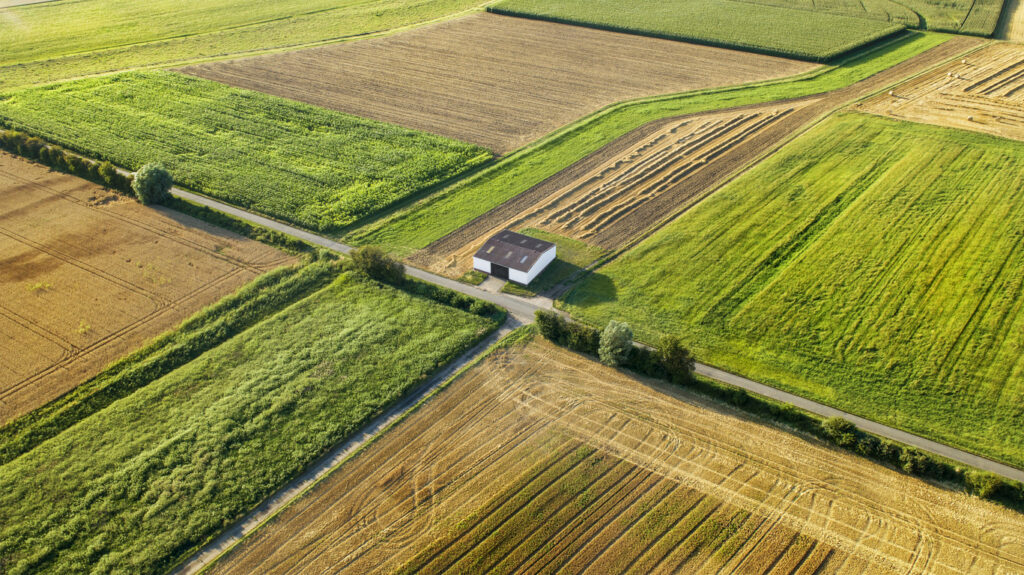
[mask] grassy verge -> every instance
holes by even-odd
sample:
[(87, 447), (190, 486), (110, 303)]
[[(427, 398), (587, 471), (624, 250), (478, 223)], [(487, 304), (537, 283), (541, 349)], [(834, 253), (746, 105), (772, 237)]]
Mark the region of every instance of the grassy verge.
[(678, 335), (707, 362), (858, 415), (1015, 465), (1024, 467), (1024, 384), (1019, 353), (1024, 341), (1024, 195), (1019, 194), (1024, 170), (1024, 143), (973, 133), (846, 112), (828, 119), (631, 250), (590, 275), (565, 297), (565, 309), (597, 326), (611, 319), (630, 321), (641, 339), (654, 343), (662, 333)]
[(151, 161), (163, 162), (179, 184), (228, 202), (319, 231), (342, 227), (490, 160), (492, 154), (476, 146), (267, 95), (172, 72), (130, 72), (0, 95), (0, 123), (88, 155), (134, 170)]
[(0, 465), (5, 464), (102, 409), (190, 361), (288, 305), (325, 286), (337, 274), (337, 264), (329, 261), (319, 261), (292, 268), (283, 268), (269, 272), (251, 282), (233, 294), (204, 309), (185, 321), (177, 328), (161, 336), (137, 351), (116, 362), (101, 373), (58, 399), (0, 428)]
[(0, 561), (10, 573), (72, 573), (96, 570), (117, 570), (140, 573), (162, 573), (300, 472), (334, 444), (351, 434), (401, 395), (496, 328), (495, 322), (347, 273), (329, 285), (89, 417), (0, 468), (0, 505), (6, 519), (0, 527)]
[(444, 17), (480, 5), (480, 0), (283, 0), (255, 3), (244, 0), (154, 0), (144, 3), (126, 3), (115, 0), (91, 0), (87, 2), (50, 2), (3, 9), (5, 16), (12, 23), (3, 27), (4, 49), (0, 54), (0, 89), (4, 89), (132, 68), (161, 66), (229, 56), (262, 50), (286, 48), (382, 32)]
[(405, 256), (452, 232), (482, 214), (545, 180), (623, 135), (647, 123), (662, 118), (818, 94), (847, 86), (912, 57), (945, 41), (947, 37), (934, 34), (908, 33), (901, 38), (837, 64), (797, 78), (760, 84), (696, 92), (615, 105), (562, 129), (534, 145), (509, 156), (476, 175), (389, 216), (350, 232), (345, 237), (347, 242), (356, 245), (379, 245), (398, 255)]
[(829, 60), (903, 29), (905, 22), (891, 22), (886, 18), (863, 18), (834, 11), (810, 10), (768, 2), (738, 2), (734, 0), (635, 0), (626, 6), (615, 0), (505, 0), (488, 9), (497, 13), (586, 26), (619, 32), (631, 33), (821, 62)]

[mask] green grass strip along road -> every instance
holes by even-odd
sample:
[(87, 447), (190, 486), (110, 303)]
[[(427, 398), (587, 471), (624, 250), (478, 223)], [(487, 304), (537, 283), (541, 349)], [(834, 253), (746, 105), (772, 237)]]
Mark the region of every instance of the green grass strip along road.
[(179, 183), (206, 194), (315, 230), (327, 230), (345, 225), (492, 159), (490, 152), (480, 147), (433, 135), (172, 72), (130, 72), (17, 91), (0, 97), (0, 123), (133, 170), (155, 160), (163, 163)]
[(377, 244), (398, 255), (405, 256), (450, 233), (480, 215), (534, 186), (632, 130), (657, 119), (818, 94), (851, 85), (947, 41), (947, 36), (928, 33), (908, 33), (905, 37), (843, 63), (827, 67), (798, 78), (753, 85), (688, 93), (615, 105), (561, 130), (532, 146), (510, 155), (486, 170), (425, 199), (346, 235), (345, 242), (355, 245)]
[(0, 90), (10, 88), (132, 68), (165, 66), (262, 50), (286, 48), (382, 32), (435, 20), (482, 5), (482, 0), (149, 0), (145, 2), (125, 2), (117, 0), (57, 1), (0, 9)]
[(611, 319), (629, 321), (641, 339), (654, 343), (663, 332), (678, 335), (709, 363), (838, 408), (1018, 466), (1024, 465), (1024, 193), (1024, 143), (973, 133), (846, 112), (827, 120), (590, 276), (565, 298), (567, 311), (597, 326)]
[(496, 323), (347, 273), (336, 282), (84, 420), (0, 468), (0, 563), (7, 574), (114, 572), (141, 574), (161, 573), (260, 502), (408, 391), (492, 331)]

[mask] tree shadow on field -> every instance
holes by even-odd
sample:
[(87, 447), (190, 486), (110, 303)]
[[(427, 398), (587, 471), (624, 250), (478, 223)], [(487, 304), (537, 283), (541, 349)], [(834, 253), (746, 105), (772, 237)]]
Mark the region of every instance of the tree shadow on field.
[(577, 307), (584, 308), (617, 300), (617, 288), (613, 280), (603, 273), (591, 271), (587, 273), (575, 283), (575, 287), (566, 292), (561, 299), (565, 302)]

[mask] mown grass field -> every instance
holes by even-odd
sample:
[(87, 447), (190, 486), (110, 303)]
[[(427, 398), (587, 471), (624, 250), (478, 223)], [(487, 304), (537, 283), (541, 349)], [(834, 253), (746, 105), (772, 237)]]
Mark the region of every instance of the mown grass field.
[(162, 161), (178, 182), (197, 191), (322, 232), (351, 223), (405, 197), (446, 180), (489, 159), (491, 154), (480, 147), (394, 126), (168, 71), (131, 72), (18, 91), (0, 97), (0, 122), (82, 152), (135, 170), (150, 161)]
[(497, 13), (541, 19), (612, 30), (743, 49), (816, 61), (827, 61), (906, 27), (990, 36), (996, 28), (1003, 0), (918, 0), (900, 3), (888, 0), (842, 0), (835, 2), (819, 3), (812, 0), (676, 0), (672, 1), (646, 0), (631, 2), (627, 8), (615, 0), (505, 0), (487, 9)]
[(1024, 144), (983, 135), (856, 114), (843, 114), (828, 120), (590, 277), (567, 296), (566, 307), (574, 315), (599, 325), (612, 318), (629, 321), (641, 338), (654, 343), (660, 333), (678, 334), (707, 362), (876, 420), (1016, 465), (1024, 465), (1024, 296), (1024, 232)]
[(932, 34), (912, 33), (877, 50), (852, 58), (847, 61), (798, 78), (756, 85), (694, 92), (614, 106), (559, 131), (535, 145), (506, 157), (493, 166), (447, 189), (347, 234), (344, 240), (355, 245), (374, 244), (384, 246), (393, 253), (405, 256), (452, 232), (480, 215), (538, 184), (634, 129), (656, 119), (817, 94), (847, 86), (895, 65), (946, 41), (948, 37)]
[(4, 50), (0, 51), (0, 89), (132, 68), (176, 64), (243, 53), (347, 38), (389, 30), (434, 19), (479, 6), (481, 0), (258, 0), (158, 0), (126, 3), (114, 0), (58, 1), (5, 8), (0, 17), (0, 36)]
[(5, 573), (82, 573), (86, 572), (161, 573), (282, 485), (325, 451), (494, 328), (495, 322), (345, 273), (332, 284), (80, 422), (0, 468), (0, 565)]

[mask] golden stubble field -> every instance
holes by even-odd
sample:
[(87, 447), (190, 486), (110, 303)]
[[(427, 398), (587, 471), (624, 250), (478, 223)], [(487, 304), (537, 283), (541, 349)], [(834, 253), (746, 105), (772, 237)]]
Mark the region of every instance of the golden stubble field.
[(104, 366), (269, 269), (290, 263), (295, 259), (275, 249), (216, 228), (176, 212), (147, 208), (88, 182), (0, 152), (0, 423), (7, 422), (53, 399), (98, 373)]
[(816, 67), (808, 63), (729, 50), (545, 22), (481, 13), (385, 37), (250, 58), (184, 67), (183, 72), (243, 88), (247, 88), (481, 145), (503, 155), (605, 106), (628, 99), (764, 80), (803, 73)]
[(1024, 571), (1024, 516), (983, 501), (936, 487), (863, 460), (721, 410), (679, 390), (617, 372), (538, 338), (524, 347), (498, 350), (244, 541), (215, 566), (213, 573), (437, 573), (441, 572), (558, 573), (1018, 573)]
[(960, 59), (955, 60), (897, 86), (891, 90), (880, 94), (853, 107), (857, 110), (912, 121), (975, 131), (1024, 141), (1024, 46), (1010, 43), (993, 43)]
[(727, 175), (751, 160), (763, 148), (745, 145), (758, 136), (781, 137), (795, 128), (785, 120), (794, 113), (818, 101), (810, 98), (771, 105), (745, 107), (718, 113), (699, 114), (648, 124), (533, 189), (511, 200), (409, 258), (410, 263), (437, 273), (459, 277), (472, 268), (472, 256), (487, 239), (500, 230), (535, 228), (578, 240), (606, 249), (616, 249), (642, 234), (657, 222), (705, 196)]

